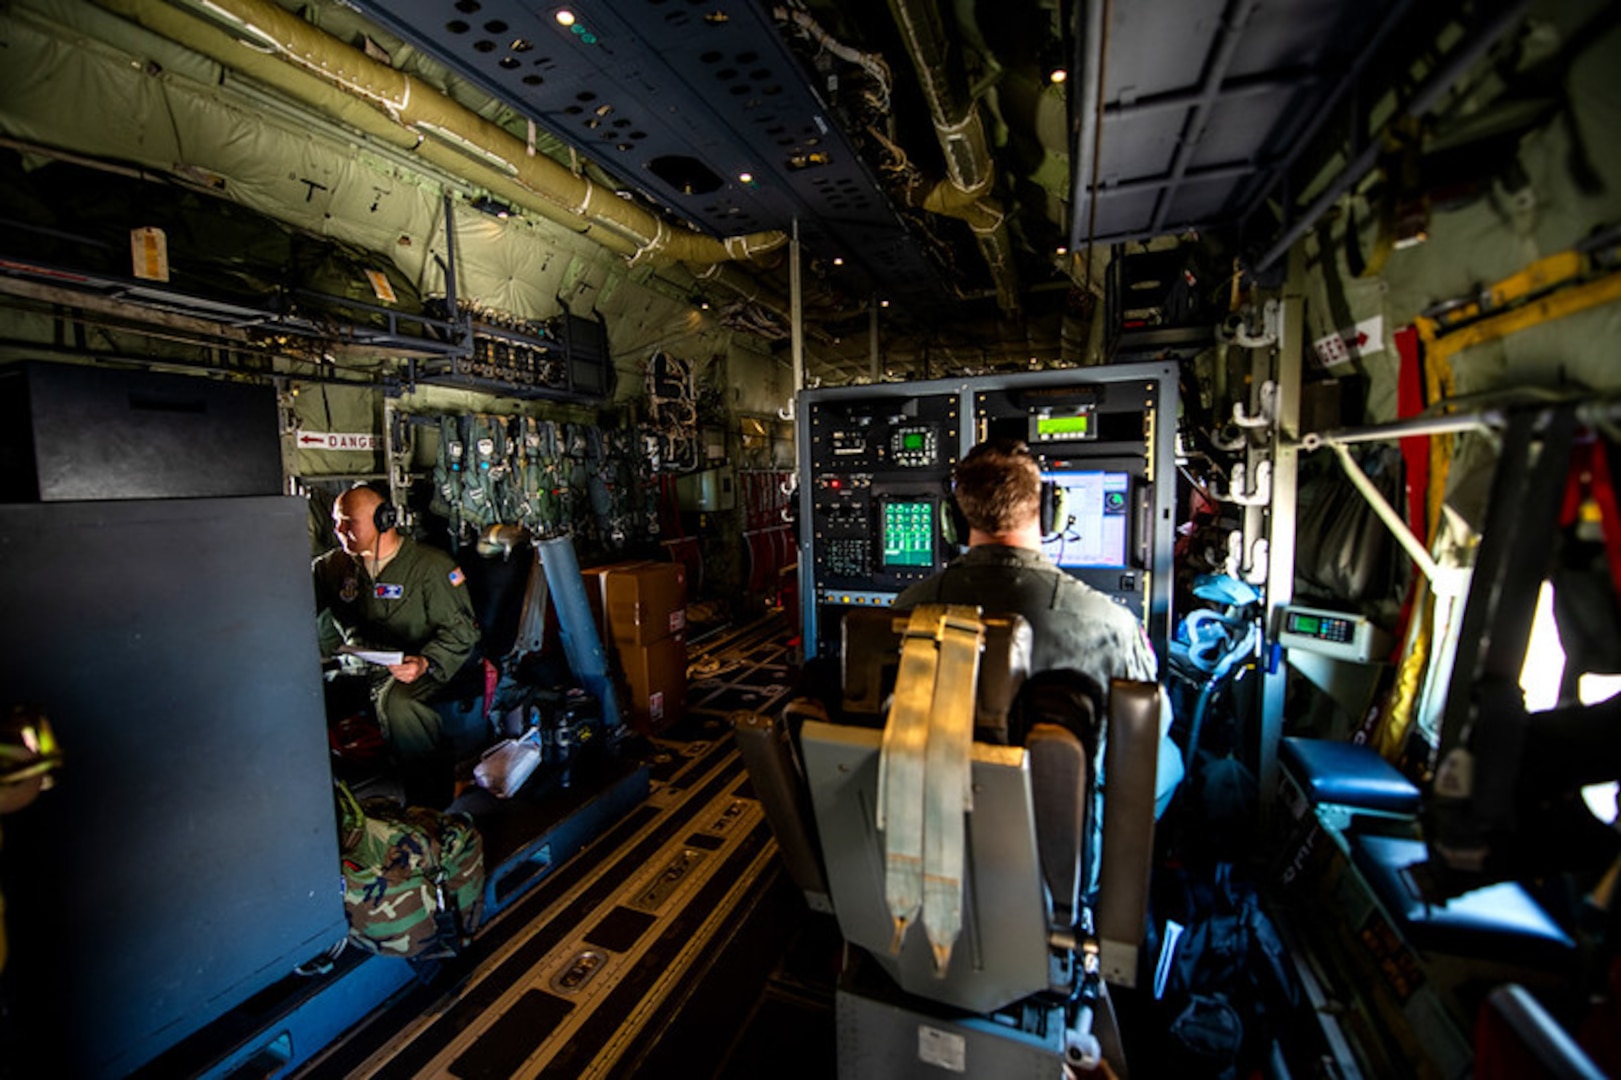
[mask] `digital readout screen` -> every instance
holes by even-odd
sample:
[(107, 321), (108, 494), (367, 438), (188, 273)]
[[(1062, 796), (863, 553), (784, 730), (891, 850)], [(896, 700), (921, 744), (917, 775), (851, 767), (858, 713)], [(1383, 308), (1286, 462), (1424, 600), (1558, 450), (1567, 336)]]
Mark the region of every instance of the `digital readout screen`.
[(885, 567), (931, 567), (934, 561), (935, 508), (931, 500), (915, 501), (891, 501), (884, 504), (882, 522), (882, 562)]

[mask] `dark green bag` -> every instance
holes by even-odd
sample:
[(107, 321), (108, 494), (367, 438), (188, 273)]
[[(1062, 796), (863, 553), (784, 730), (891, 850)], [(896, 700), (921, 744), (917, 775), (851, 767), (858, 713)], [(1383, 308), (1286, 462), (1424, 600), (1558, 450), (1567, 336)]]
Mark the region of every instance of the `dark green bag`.
[(350, 941), (371, 953), (428, 960), (453, 955), (471, 938), (481, 915), (485, 875), (481, 836), (466, 816), (445, 814), (421, 807), (398, 807), (387, 800), (358, 801), (344, 784), (338, 783), (344, 900), (350, 927)]

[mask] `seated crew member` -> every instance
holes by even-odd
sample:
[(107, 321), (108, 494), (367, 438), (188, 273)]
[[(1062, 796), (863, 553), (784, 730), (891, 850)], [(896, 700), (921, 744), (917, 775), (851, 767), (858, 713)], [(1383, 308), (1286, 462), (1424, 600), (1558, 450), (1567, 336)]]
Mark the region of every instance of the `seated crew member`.
[[(340, 547), (317, 557), (312, 566), (318, 614), (328, 614), (345, 644), (404, 653), (399, 664), (372, 667), (372, 696), (384, 738), (398, 764), (408, 804), (443, 808), (452, 800), (453, 763), (441, 732), (440, 716), (428, 702), (468, 660), (481, 636), (461, 571), (449, 555), (399, 533), (378, 491), (362, 486), (347, 491), (335, 501), (331, 517)], [(329, 656), (338, 643), (325, 634), (322, 653)]]
[[(1074, 669), (1094, 681), (1106, 697), (1112, 677), (1157, 682), (1157, 662), (1143, 628), (1130, 611), (1057, 567), (1041, 550), (1040, 512), (1041, 482), (1039, 464), (1021, 440), (994, 440), (974, 445), (958, 464), (953, 475), (956, 500), (969, 526), (969, 549), (936, 574), (903, 590), (892, 603), (898, 609), (925, 603), (978, 605), (985, 614), (1019, 614), (1032, 628), (1031, 674), (1058, 669)], [(1183, 774), (1181, 758), (1169, 736), (1171, 717), (1168, 701), (1161, 695), (1161, 736), (1156, 797), (1156, 817), (1163, 811)]]
[(1058, 568), (1041, 550), (1039, 465), (1023, 443), (1015, 440), (996, 440), (975, 445), (961, 460), (954, 471), (955, 498), (969, 526), (969, 549), (932, 577), (906, 588), (892, 604), (905, 609), (921, 603), (974, 604), (989, 614), (1019, 614), (1029, 622), (1032, 632), (1031, 673), (1070, 667), (1092, 678), (1106, 693), (1111, 676), (1154, 682), (1157, 663), (1140, 624), (1127, 609)]

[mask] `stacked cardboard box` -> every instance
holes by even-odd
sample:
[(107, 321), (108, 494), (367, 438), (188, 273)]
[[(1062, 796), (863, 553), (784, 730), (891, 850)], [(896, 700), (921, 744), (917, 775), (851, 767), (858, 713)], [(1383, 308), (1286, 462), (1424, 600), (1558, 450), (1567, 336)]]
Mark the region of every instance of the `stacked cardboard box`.
[(633, 728), (650, 734), (676, 723), (681, 714), (686, 684), (685, 610), (686, 600), (685, 569), (679, 564), (647, 561), (632, 561), (584, 570), (586, 592), (606, 649), (628, 688), (626, 708)]

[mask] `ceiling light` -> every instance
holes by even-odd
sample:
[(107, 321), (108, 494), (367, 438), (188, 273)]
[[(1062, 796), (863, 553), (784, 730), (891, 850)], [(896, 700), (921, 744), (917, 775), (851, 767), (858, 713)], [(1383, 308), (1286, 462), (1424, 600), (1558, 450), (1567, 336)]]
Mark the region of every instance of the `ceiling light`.
[(1050, 71), (1048, 77), (1050, 82), (1055, 85), (1065, 82), (1067, 78), (1067, 70), (1060, 67)]
[(562, 27), (570, 27), (574, 25), (576, 21), (576, 16), (572, 11), (566, 8), (561, 8), (555, 14), (555, 19)]
[(1055, 250), (1056, 255), (1061, 257), (1068, 254), (1067, 246), (1059, 245)]
[(835, 256), (832, 260), (832, 266), (839, 267), (845, 263), (841, 256)]
[(887, 298), (880, 301), (880, 307), (886, 308), (890, 306), (890, 302)]
[(752, 173), (746, 171), (739, 174), (738, 180), (745, 184), (754, 184), (754, 178)]

